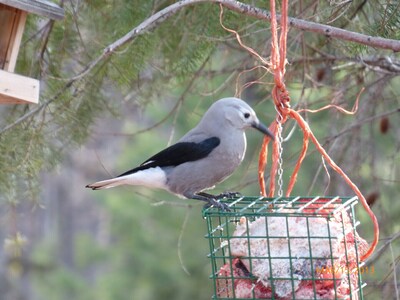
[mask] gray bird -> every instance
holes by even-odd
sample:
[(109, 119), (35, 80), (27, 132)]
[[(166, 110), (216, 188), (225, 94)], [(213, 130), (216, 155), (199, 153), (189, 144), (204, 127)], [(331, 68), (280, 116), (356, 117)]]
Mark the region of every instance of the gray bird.
[(151, 157), (139, 166), (114, 178), (93, 183), (85, 186), (94, 190), (111, 188), (121, 185), (138, 185), (163, 189), (184, 198), (201, 200), (222, 209), (228, 209), (226, 205), (222, 204), (218, 200), (224, 197), (233, 195), (236, 193), (225, 193), (215, 196), (202, 191), (210, 189), (230, 176), (240, 164), (244, 157), (246, 149), (246, 141), (245, 130), (251, 127), (255, 128), (274, 139), (273, 135), (267, 127), (260, 122), (252, 108), (242, 100), (237, 98), (224, 98), (213, 103), (198, 124), (177, 142)]

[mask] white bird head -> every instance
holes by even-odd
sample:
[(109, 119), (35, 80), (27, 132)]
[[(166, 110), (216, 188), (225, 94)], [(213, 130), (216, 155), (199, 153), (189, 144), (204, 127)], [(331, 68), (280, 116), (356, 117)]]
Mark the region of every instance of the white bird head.
[(257, 117), (255, 112), (247, 103), (240, 99), (231, 97), (232, 98), (224, 98), (219, 100), (212, 104), (212, 105), (206, 113), (207, 117), (215, 118), (220, 119), (222, 118), (227, 121), (230, 125), (240, 130), (244, 130), (248, 128), (252, 127), (269, 136), (274, 140), (274, 136), (272, 133), (265, 125), (261, 123)]

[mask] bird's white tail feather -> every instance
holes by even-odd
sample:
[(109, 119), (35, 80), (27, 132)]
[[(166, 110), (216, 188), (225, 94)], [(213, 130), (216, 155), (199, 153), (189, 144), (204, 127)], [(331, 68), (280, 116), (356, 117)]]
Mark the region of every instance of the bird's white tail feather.
[(86, 187), (94, 190), (101, 189), (106, 189), (114, 187), (121, 185), (126, 184), (126, 179), (123, 177), (118, 177), (116, 178), (110, 179), (97, 182), (87, 185)]
[(166, 182), (166, 175), (164, 171), (159, 167), (155, 167), (139, 171), (135, 173), (123, 176), (101, 181), (90, 184), (85, 187), (95, 190), (102, 189), (106, 189), (114, 187), (121, 185), (140, 185), (154, 188), (158, 188), (167, 189)]

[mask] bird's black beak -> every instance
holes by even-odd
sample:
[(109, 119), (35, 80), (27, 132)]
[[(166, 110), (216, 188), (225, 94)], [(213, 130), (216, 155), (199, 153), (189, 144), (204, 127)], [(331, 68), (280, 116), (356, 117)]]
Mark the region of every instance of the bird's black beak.
[(264, 134), (269, 136), (272, 140), (275, 140), (275, 138), (273, 134), (268, 128), (268, 127), (263, 124), (262, 123), (258, 121), (259, 122), (254, 122), (251, 126), (256, 129), (258, 130)]

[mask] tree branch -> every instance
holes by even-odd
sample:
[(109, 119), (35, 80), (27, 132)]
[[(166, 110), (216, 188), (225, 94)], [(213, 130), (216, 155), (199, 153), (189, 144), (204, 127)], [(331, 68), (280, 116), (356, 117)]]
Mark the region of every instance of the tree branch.
[[(398, 52), (400, 51), (400, 41), (398, 40), (389, 39), (371, 36), (354, 32), (331, 26), (289, 17), (288, 20), (290, 27), (325, 35), (327, 37), (335, 38), (358, 43), (369, 46), (379, 48), (391, 50)], [(229, 0), (212, 0), (209, 2), (216, 2), (221, 4), (227, 8), (258, 19), (270, 20), (271, 16), (269, 11), (263, 10), (237, 1)], [(277, 20), (280, 22), (281, 16), (277, 14)]]
[[(270, 12), (235, 0), (181, 0), (159, 11), (145, 20), (125, 35), (102, 50), (102, 54), (89, 64), (81, 73), (74, 77), (74, 80), (84, 76), (94, 68), (99, 61), (110, 55), (115, 51), (140, 35), (144, 34), (163, 22), (183, 8), (189, 6), (200, 3), (218, 3), (229, 9), (254, 18), (264, 20), (270, 21), (271, 17)], [(335, 38), (358, 43), (373, 47), (392, 50), (396, 52), (400, 51), (400, 41), (378, 37), (371, 36), (354, 32), (331, 26), (303, 20), (289, 17), (288, 20), (290, 27), (325, 35), (326, 37)], [(282, 16), (277, 15), (278, 22)]]
[(366, 263), (369, 267), (370, 266), (382, 256), (382, 255), (386, 250), (389, 245), (394, 242), (398, 239), (400, 238), (400, 232), (396, 232), (398, 233), (395, 233), (386, 239), (385, 243), (366, 261)]

